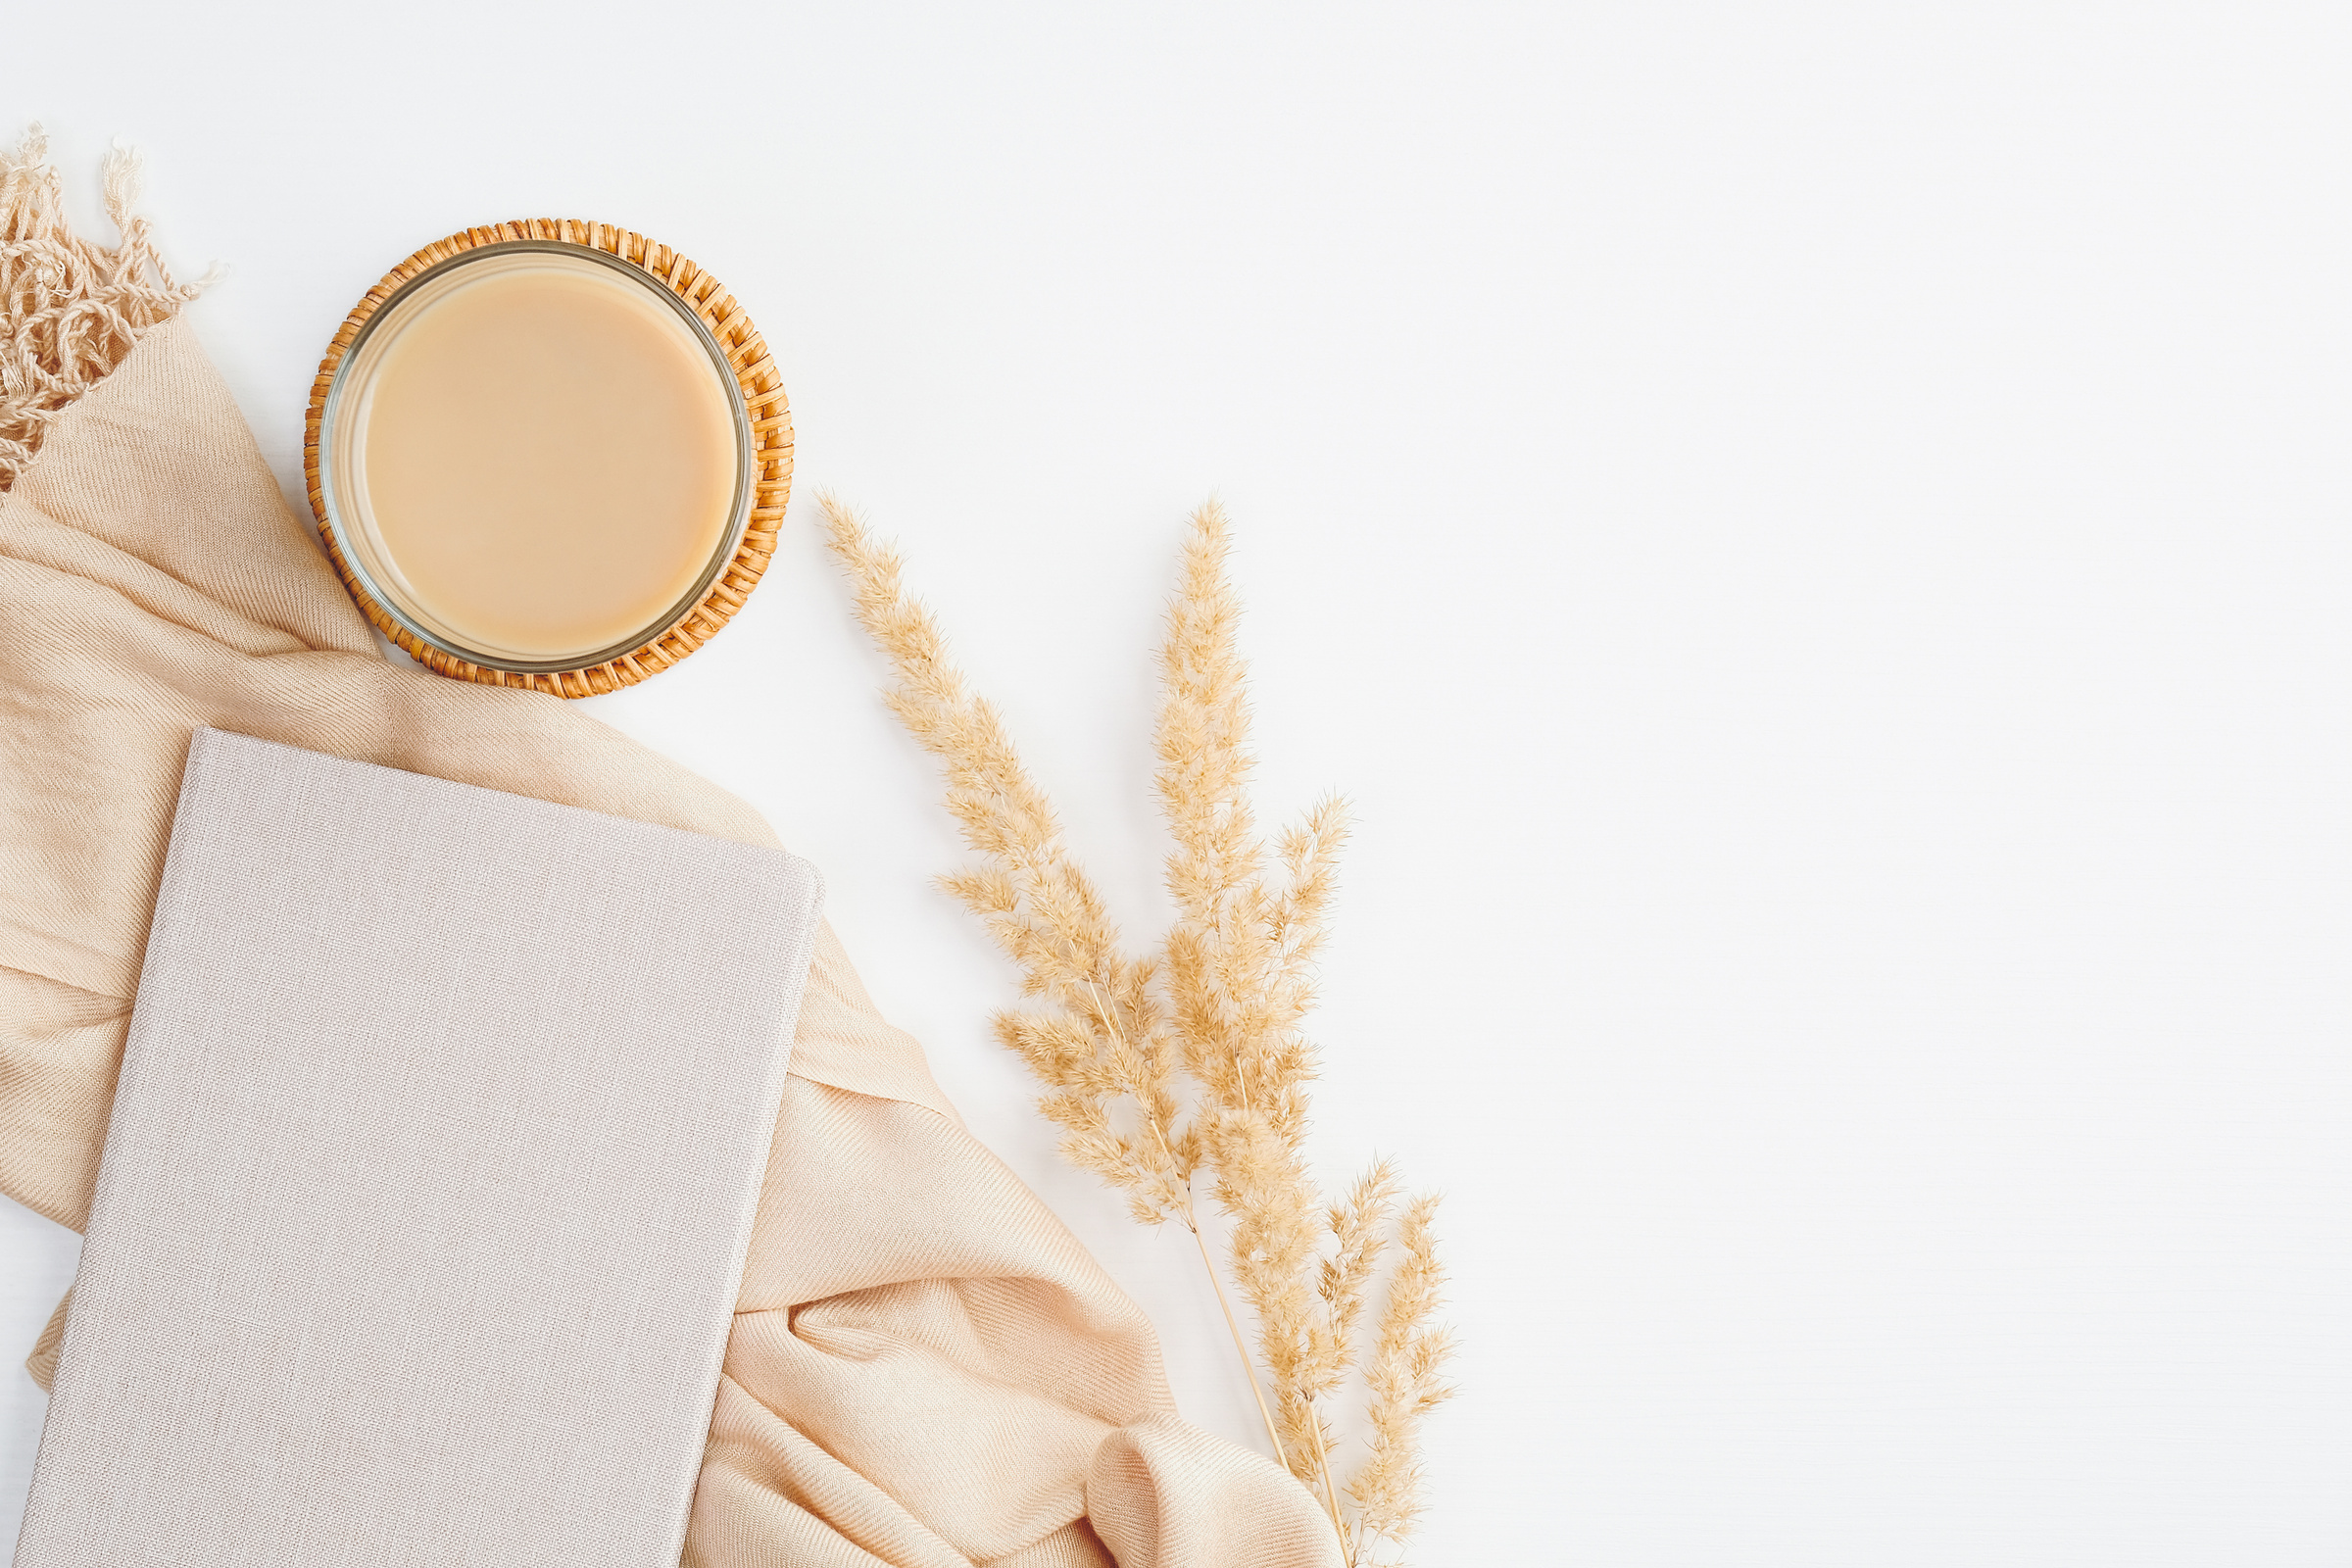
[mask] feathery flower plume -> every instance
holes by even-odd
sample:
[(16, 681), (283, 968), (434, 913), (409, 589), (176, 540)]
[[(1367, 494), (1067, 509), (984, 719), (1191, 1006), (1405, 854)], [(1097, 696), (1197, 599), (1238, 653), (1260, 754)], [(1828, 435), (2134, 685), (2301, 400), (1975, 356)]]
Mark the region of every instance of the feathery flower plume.
[[(1215, 502), (1194, 515), (1161, 653), (1154, 789), (1174, 839), (1165, 878), (1179, 913), (1156, 957), (1129, 956), (1094, 886), (1067, 853), (1054, 808), (1024, 769), (994, 708), (970, 694), (927, 610), (904, 595), (898, 555), (873, 543), (848, 509), (823, 499), (828, 543), (853, 582), (856, 612), (898, 675), (885, 698), (918, 743), (942, 760), (950, 809), (981, 863), (942, 878), (1015, 962), (1033, 1008), (1001, 1010), (994, 1027), (1045, 1086), (1039, 1108), (1061, 1130), (1064, 1156), (1124, 1194), (1139, 1223), (1180, 1222), (1194, 1237), (1279, 1458), (1320, 1497), (1350, 1566), (1394, 1561), (1421, 1512), (1420, 1422), (1454, 1391), (1441, 1380), (1452, 1340), (1433, 1323), (1445, 1279), (1434, 1249), (1434, 1198), (1405, 1199), (1393, 1161), (1378, 1160), (1337, 1203), (1324, 1204), (1303, 1152), (1316, 1053), (1302, 1032), (1348, 828), (1344, 804), (1328, 798), (1281, 836), (1270, 858), (1249, 802), (1247, 669), (1238, 653), (1239, 605), (1226, 575), (1229, 525)], [(1368, 1396), (1369, 1450), (1342, 1487), (1326, 1411), (1358, 1367), (1358, 1338), (1373, 1283), (1392, 1245), (1398, 1254), (1361, 1372)], [(1257, 1357), (1251, 1357), (1195, 1206), (1200, 1180), (1230, 1221), (1227, 1267), (1257, 1322)]]

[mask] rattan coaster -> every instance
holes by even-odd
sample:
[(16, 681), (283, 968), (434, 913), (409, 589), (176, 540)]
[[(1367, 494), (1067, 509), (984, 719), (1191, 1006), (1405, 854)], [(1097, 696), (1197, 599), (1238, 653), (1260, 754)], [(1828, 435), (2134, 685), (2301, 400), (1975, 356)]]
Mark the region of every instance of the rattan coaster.
[[(526, 220), (468, 229), (426, 246), (398, 265), (355, 306), (330, 343), (314, 385), (305, 426), (305, 482), (324, 546), (342, 581), (368, 619), (389, 639), (436, 674), (479, 683), (534, 689), (572, 699), (600, 694), (639, 682), (682, 660), (709, 640), (746, 601), (770, 561), (790, 491), (794, 445), (788, 402), (762, 337), (737, 300), (689, 259), (633, 231), (577, 220)], [(519, 240), (574, 246), (624, 262), (674, 293), (710, 331), (737, 381), (749, 414), (752, 450), (752, 496), (746, 526), (732, 558), (695, 603), (666, 628), (630, 652), (579, 668), (517, 670), (486, 666), (425, 639), (376, 600), (349, 560), (337, 536), (321, 479), (320, 450), (327, 400), (339, 367), (368, 319), (416, 275), (468, 251)]]

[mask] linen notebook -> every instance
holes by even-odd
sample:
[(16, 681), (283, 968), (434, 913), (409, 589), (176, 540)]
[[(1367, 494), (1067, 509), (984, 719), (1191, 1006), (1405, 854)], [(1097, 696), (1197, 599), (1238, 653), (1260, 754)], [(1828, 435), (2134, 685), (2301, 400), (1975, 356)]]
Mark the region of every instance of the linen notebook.
[(793, 856), (200, 729), (184, 773), (62, 1354), (16, 1557), (17, 1567), (466, 1564), (669, 1568), (678, 1561), (815, 931), (818, 878)]

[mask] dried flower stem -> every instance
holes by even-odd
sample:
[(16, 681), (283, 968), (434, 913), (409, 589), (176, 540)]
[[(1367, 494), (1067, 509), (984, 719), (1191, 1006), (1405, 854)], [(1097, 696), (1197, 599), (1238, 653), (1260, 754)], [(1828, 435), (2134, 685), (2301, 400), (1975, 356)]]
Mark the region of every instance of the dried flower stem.
[[(1449, 1335), (1431, 1324), (1443, 1288), (1427, 1197), (1404, 1205), (1395, 1165), (1382, 1159), (1323, 1212), (1303, 1151), (1315, 1052), (1301, 1033), (1348, 827), (1344, 805), (1327, 799), (1279, 838), (1272, 858), (1257, 835), (1246, 788), (1251, 768), (1245, 666), (1238, 655), (1239, 605), (1226, 579), (1227, 522), (1213, 502), (1194, 516), (1163, 648), (1154, 788), (1174, 838), (1166, 875), (1179, 916), (1155, 958), (1128, 957), (1094, 887), (1067, 855), (1053, 808), (1023, 768), (993, 708), (970, 695), (928, 612), (902, 593), (898, 556), (872, 543), (853, 514), (828, 497), (822, 503), (830, 545), (853, 582), (858, 618), (889, 659), (899, 681), (885, 697), (916, 740), (943, 761), (950, 808), (983, 864), (943, 878), (1020, 968), (1023, 995), (1044, 999), (1042, 1012), (1000, 1011), (995, 1030), (1048, 1088), (1039, 1107), (1061, 1130), (1064, 1155), (1125, 1194), (1139, 1223), (1181, 1222), (1193, 1235), (1278, 1459), (1321, 1497), (1349, 1568), (1406, 1541), (1421, 1510), (1420, 1421), (1453, 1392), (1438, 1376), (1452, 1350)], [(1369, 1394), (1370, 1450), (1343, 1489), (1323, 1409), (1357, 1364), (1356, 1334), (1392, 1228), (1399, 1254), (1361, 1372)], [(1258, 1325), (1253, 1358), (1195, 1208), (1195, 1179), (1204, 1172), (1233, 1226), (1226, 1261)]]
[[(1186, 1182), (1183, 1206), (1178, 1216), (1195, 1241), (1203, 1267), (1244, 1368), (1250, 1389), (1274, 1450), (1280, 1453), (1280, 1440), (1244, 1337), (1220, 1276), (1208, 1252), (1205, 1238), (1194, 1205), (1190, 1181)], [(1147, 1115), (1145, 1119), (1164, 1152), (1169, 1148), (1165, 1134), (1157, 1118)], [(1339, 1524), (1336, 1498), (1331, 1502), (1335, 1527)]]
[[(1210, 1282), (1236, 1349), (1243, 1363), (1247, 1379), (1273, 1451), (1280, 1454), (1281, 1445), (1254, 1364), (1217, 1269), (1208, 1251), (1204, 1235), (1197, 1222), (1187, 1225), (1196, 1243), (1202, 1266)], [(1335, 1526), (1337, 1522), (1336, 1500), (1333, 1504)]]

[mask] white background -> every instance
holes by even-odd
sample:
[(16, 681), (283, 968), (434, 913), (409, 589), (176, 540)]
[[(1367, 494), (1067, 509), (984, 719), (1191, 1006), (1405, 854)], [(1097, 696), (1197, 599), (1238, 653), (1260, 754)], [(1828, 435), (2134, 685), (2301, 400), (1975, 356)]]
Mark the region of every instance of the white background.
[[(894, 727), (810, 519), (830, 488), (893, 536), (1139, 942), (1165, 922), (1147, 744), (1153, 648), (1185, 513), (1213, 490), (1236, 514), (1269, 819), (1343, 788), (1360, 814), (1325, 979), (1315, 1153), (1334, 1180), (1382, 1151), (1444, 1191), (1464, 1395), (1432, 1427), (1424, 1564), (2343, 1564), (2352, 1553), (2352, 734), (2344, 706), (2352, 663), (2352, 30), (2332, 6), (1687, 6), (878, 8), (109, 4), (12, 14), (0, 114), (47, 121), (85, 222), (110, 135), (148, 151), (152, 216), (178, 265), (234, 269), (192, 315), (289, 492), (313, 368), (344, 311), (395, 260), (461, 225), (538, 214), (601, 217), (662, 236), (718, 272), (756, 313), (793, 395), (801, 466), (782, 556), (747, 611), (706, 653), (593, 711), (752, 799), (829, 877), (832, 914), (886, 1011), (917, 1033), (977, 1132), (1039, 1189), (1158, 1319), (1188, 1414), (1245, 1443), (1253, 1424), (1183, 1236), (1143, 1232), (1056, 1159), (1019, 1070), (983, 1032), (1011, 973), (928, 877), (961, 861), (927, 761)], [(71, 1271), (72, 1239), (12, 1207), (0, 1243), (0, 1514), (19, 1509), (41, 1405), (15, 1365)]]

